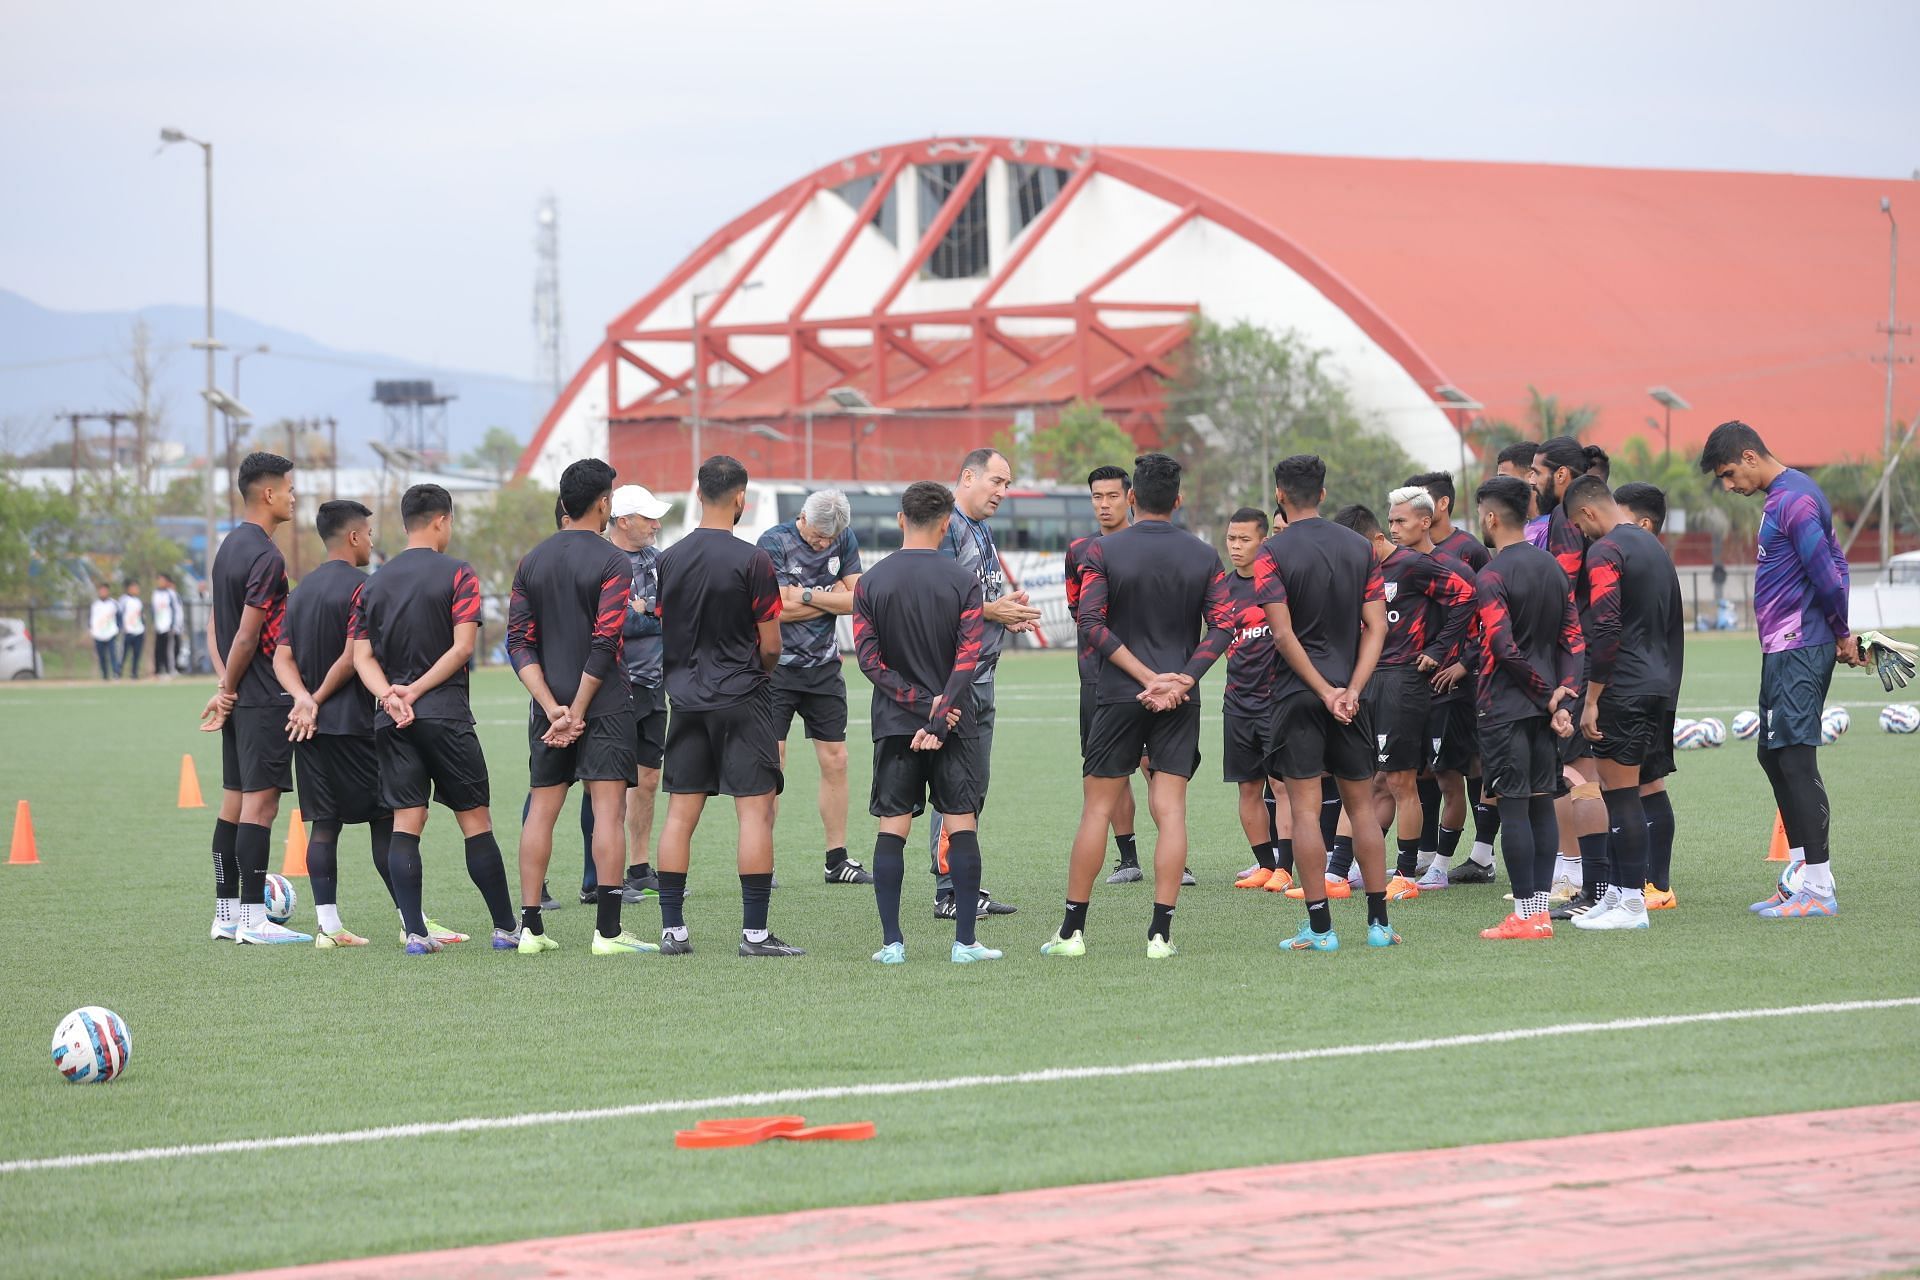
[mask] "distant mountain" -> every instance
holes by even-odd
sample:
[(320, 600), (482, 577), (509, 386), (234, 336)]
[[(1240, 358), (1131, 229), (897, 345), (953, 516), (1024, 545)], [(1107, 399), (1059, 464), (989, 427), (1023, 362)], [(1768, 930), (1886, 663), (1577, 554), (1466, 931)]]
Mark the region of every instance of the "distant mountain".
[[(385, 438), (384, 412), (371, 398), (376, 379), (431, 379), (438, 390), (458, 396), (446, 409), (450, 449), (455, 455), (476, 445), (489, 426), (503, 426), (521, 439), (529, 439), (548, 403), (545, 393), (528, 380), (430, 366), (403, 359), (331, 348), (300, 334), (216, 308), (216, 335), (229, 349), (218, 354), (217, 383), (231, 391), (233, 352), (267, 344), (271, 354), (249, 356), (243, 363), (240, 400), (263, 425), (282, 418), (335, 417), (344, 461), (371, 461), (367, 440)], [(136, 317), (146, 319), (158, 355), (165, 408), (164, 437), (184, 443), (190, 457), (202, 453), (204, 356), (187, 345), (203, 333), (204, 311), (190, 306), (155, 306), (127, 312), (65, 312), (47, 308), (0, 288), (0, 420), (9, 423), (9, 439), (63, 411), (126, 409), (131, 395), (125, 374), (130, 334)], [(53, 428), (44, 439), (61, 438)]]

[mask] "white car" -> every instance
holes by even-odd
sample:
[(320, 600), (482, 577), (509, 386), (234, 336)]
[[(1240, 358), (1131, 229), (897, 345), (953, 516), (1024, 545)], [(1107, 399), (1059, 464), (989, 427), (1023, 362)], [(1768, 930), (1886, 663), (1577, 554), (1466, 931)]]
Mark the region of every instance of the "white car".
[(42, 673), (42, 665), (35, 651), (25, 622), (19, 618), (0, 617), (0, 680), (38, 679)]

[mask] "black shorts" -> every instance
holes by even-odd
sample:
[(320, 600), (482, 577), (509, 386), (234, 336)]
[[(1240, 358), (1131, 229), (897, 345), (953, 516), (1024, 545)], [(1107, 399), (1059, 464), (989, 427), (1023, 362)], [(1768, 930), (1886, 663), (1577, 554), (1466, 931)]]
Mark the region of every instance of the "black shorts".
[(1276, 700), (1269, 732), (1267, 766), (1269, 777), (1302, 780), (1328, 775), (1350, 781), (1370, 780), (1375, 774), (1375, 744), (1370, 711), (1364, 700), (1351, 724), (1339, 724), (1313, 691), (1301, 689)]
[(1448, 701), (1431, 703), (1429, 711), (1427, 732), (1431, 751), (1429, 766), (1437, 772), (1468, 773), (1478, 752), (1477, 719), (1474, 703), (1470, 698), (1454, 698)]
[(1598, 702), (1598, 725), (1602, 738), (1592, 744), (1595, 756), (1623, 765), (1644, 765), (1654, 753), (1658, 739), (1664, 728), (1669, 754), (1671, 750), (1671, 727), (1666, 718), (1670, 714), (1665, 698), (1652, 695), (1616, 696), (1608, 689), (1602, 693)]
[(1673, 741), (1677, 709), (1675, 701), (1668, 699), (1662, 702), (1660, 717), (1648, 755), (1641, 765), (1641, 782), (1646, 783), (1666, 778), (1677, 771)]
[(290, 706), (236, 706), (231, 709), (221, 730), (222, 748), (222, 785), (225, 790), (247, 793), (270, 791), (287, 792), (293, 790), (292, 771), (293, 745), (287, 736), (287, 722)]
[(1097, 686), (1096, 682), (1083, 681), (1080, 685), (1079, 704), (1079, 737), (1081, 753), (1085, 757), (1089, 736), (1092, 726), (1096, 697)]
[(705, 710), (672, 709), (666, 738), (662, 782), (665, 792), (743, 797), (779, 793), (783, 788), (771, 689), (763, 687), (739, 702), (724, 707)]
[(1574, 718), (1575, 730), (1569, 739), (1556, 738), (1558, 763), (1563, 766), (1571, 765), (1580, 760), (1593, 758), (1595, 744), (1580, 731), (1579, 724), (1586, 695), (1584, 682), (1574, 697), (1563, 699), (1561, 705)]
[(430, 798), (458, 813), (490, 805), (490, 784), (488, 768), (473, 724), (459, 720), (416, 720), (403, 730), (386, 725), (375, 730), (383, 806), (395, 810), (427, 806)]
[(982, 794), (980, 740), (950, 736), (938, 751), (915, 751), (910, 749), (911, 735), (896, 735), (875, 739), (869, 812), (876, 817), (920, 816), (930, 804), (936, 814), (977, 814)]
[(637, 782), (636, 737), (631, 708), (622, 708), (609, 714), (589, 715), (584, 733), (569, 747), (551, 748), (541, 739), (550, 726), (546, 716), (536, 710), (530, 714), (528, 730), (529, 752), (529, 787), (538, 788), (582, 782), (618, 780), (631, 787)]
[(1757, 710), (1762, 724), (1760, 743), (1762, 749), (1775, 749), (1793, 745), (1820, 746), (1821, 722), (1836, 663), (1836, 645), (1829, 643), (1764, 654)]
[(1433, 753), (1428, 734), (1428, 723), (1431, 706), (1431, 686), (1426, 676), (1410, 665), (1377, 668), (1362, 697), (1369, 706), (1375, 745), (1375, 764), (1381, 772), (1415, 771), (1426, 767)]
[(1142, 756), (1148, 757), (1152, 770), (1191, 779), (1199, 765), (1200, 709), (1192, 700), (1164, 713), (1151, 711), (1137, 701), (1096, 705), (1083, 754), (1083, 776), (1126, 778), (1139, 769)]
[(1260, 782), (1266, 779), (1267, 736), (1269, 728), (1269, 718), (1265, 716), (1247, 716), (1228, 712), (1223, 715), (1223, 780), (1228, 783)]
[(662, 767), (668, 718), (665, 692), (662, 688), (635, 684), (630, 686), (636, 735), (637, 766), (641, 769), (657, 771)]
[(1562, 790), (1559, 740), (1544, 715), (1514, 721), (1481, 726), (1480, 745), (1484, 794), (1491, 797), (1514, 798), (1556, 794)]
[(345, 735), (321, 734), (295, 745), (299, 802), (302, 816), (307, 821), (348, 825), (365, 823), (391, 815), (380, 799), (380, 782), (376, 738)]
[(777, 666), (771, 678), (773, 724), (778, 741), (786, 740), (795, 712), (801, 716), (806, 738), (823, 742), (845, 742), (847, 735), (848, 716), (847, 695), (841, 662), (836, 661), (812, 667)]

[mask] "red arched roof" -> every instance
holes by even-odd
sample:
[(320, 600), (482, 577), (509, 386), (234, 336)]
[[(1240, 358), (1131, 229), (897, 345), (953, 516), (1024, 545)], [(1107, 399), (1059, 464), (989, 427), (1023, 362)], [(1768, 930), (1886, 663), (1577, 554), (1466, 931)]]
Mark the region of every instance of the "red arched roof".
[[(1345, 158), (1234, 152), (1118, 148), (1111, 153), (1147, 165), (1249, 211), (1339, 273), (1494, 415), (1524, 422), (1528, 383), (1563, 401), (1602, 407), (1596, 437), (1611, 448), (1661, 414), (1646, 389), (1669, 385), (1694, 407), (1674, 415), (1675, 442), (1697, 443), (1716, 423), (1736, 416), (1757, 427), (1781, 457), (1806, 464), (1880, 452), (1886, 349), (1888, 225), (1878, 199), (1890, 194), (1911, 225), (1920, 225), (1920, 189), (1910, 182), (1789, 175)], [(1901, 263), (1902, 323), (1920, 309), (1920, 250)], [(1920, 405), (1920, 372), (1905, 364), (1897, 372), (1895, 414), (1909, 418)], [(1901, 354), (1914, 352), (1912, 337), (1900, 338)]]

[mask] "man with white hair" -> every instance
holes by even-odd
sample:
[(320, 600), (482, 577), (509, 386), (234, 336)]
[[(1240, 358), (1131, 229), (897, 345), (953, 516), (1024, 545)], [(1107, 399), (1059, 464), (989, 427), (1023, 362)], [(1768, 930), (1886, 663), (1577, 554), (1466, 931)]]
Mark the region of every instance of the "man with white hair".
[(827, 883), (872, 884), (872, 875), (846, 852), (848, 796), (846, 735), (849, 709), (837, 633), (838, 618), (851, 612), (854, 586), (862, 571), (857, 539), (850, 528), (850, 504), (844, 492), (830, 489), (810, 493), (796, 519), (771, 527), (757, 541), (771, 558), (780, 587), (782, 653), (772, 678), (772, 703), (782, 771), (785, 767), (786, 739), (796, 712), (801, 716), (807, 737), (813, 741), (820, 772), (819, 810), (826, 841), (824, 876)]

